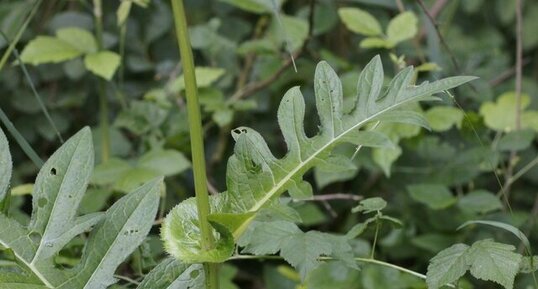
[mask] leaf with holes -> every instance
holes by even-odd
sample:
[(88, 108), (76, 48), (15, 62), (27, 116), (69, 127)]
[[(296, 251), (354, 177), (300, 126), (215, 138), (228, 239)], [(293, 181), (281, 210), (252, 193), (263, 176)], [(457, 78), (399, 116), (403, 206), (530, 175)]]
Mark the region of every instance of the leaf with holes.
[[(220, 203), (211, 211), (217, 215), (212, 217), (215, 222), (226, 223), (236, 240), (242, 235), (258, 211), (275, 203), (278, 197), (286, 191), (298, 192), (310, 187), (302, 178), (310, 169), (323, 163), (332, 156), (331, 152), (338, 145), (348, 143), (356, 145), (379, 146), (388, 143), (385, 138), (380, 138), (382, 143), (372, 143), (372, 137), (365, 137), (362, 130), (369, 123), (383, 120), (384, 115), (389, 113), (391, 122), (398, 121), (407, 123), (411, 117), (415, 122), (417, 114), (410, 114), (405, 110), (396, 110), (410, 103), (422, 100), (431, 99), (431, 95), (453, 88), (474, 79), (474, 77), (453, 77), (419, 85), (412, 84), (413, 68), (409, 67), (398, 73), (387, 88), (383, 89), (384, 74), (380, 58), (376, 56), (365, 68), (359, 76), (358, 89), (354, 102), (354, 108), (348, 113), (344, 113), (342, 85), (334, 70), (325, 62), (319, 63), (316, 69), (314, 83), (317, 110), (320, 120), (320, 132), (312, 137), (307, 136), (304, 129), (305, 101), (298, 87), (291, 88), (284, 96), (278, 110), (278, 121), (289, 152), (281, 159), (276, 158), (261, 135), (253, 129), (246, 127), (239, 127), (231, 132), (235, 142), (234, 154), (229, 158), (227, 170), (227, 191), (212, 199), (213, 203)], [(203, 260), (199, 258), (203, 253), (198, 242), (191, 243), (184, 240), (200, 240), (199, 228), (196, 221), (185, 222), (168, 220), (186, 215), (195, 210), (193, 202), (175, 208), (164, 223), (163, 232), (169, 231), (168, 224), (177, 224), (173, 238), (163, 238), (168, 248), (182, 248), (171, 253), (177, 258), (185, 262), (215, 262), (214, 259)], [(228, 222), (230, 214), (236, 216), (233, 222)], [(222, 239), (217, 238), (217, 244), (221, 244)], [(220, 215), (227, 218), (220, 219)]]
[(97, 225), (86, 244), (82, 258), (79, 264), (73, 269), (76, 273), (59, 286), (58, 289), (85, 288), (106, 288), (117, 281), (113, 276), (115, 270), (142, 242), (150, 230), (157, 211), (158, 205), (161, 179), (149, 182), (123, 197), (107, 210), (104, 220)]
[[(25, 265), (20, 269), (28, 274), (37, 278), (39, 283), (50, 288), (67, 288), (71, 289), (94, 288), (105, 288), (114, 283), (113, 272), (143, 240), (151, 228), (158, 204), (161, 181), (155, 180), (144, 185), (115, 203), (106, 213), (94, 213), (78, 217), (77, 211), (90, 179), (94, 162), (94, 152), (89, 128), (84, 128), (65, 143), (42, 167), (33, 186), (32, 201), (33, 208), (30, 222), (28, 228), (0, 213), (0, 246), (11, 249), (20, 263)], [(67, 270), (58, 269), (54, 261), (56, 254), (77, 235), (90, 230), (93, 226), (97, 227), (88, 241), (82, 261), (75, 268)]]
[(137, 289), (180, 289), (184, 288), (193, 289), (205, 289), (204, 278), (204, 273), (202, 265), (198, 264), (185, 264), (173, 258), (166, 258), (150, 272), (138, 286)]

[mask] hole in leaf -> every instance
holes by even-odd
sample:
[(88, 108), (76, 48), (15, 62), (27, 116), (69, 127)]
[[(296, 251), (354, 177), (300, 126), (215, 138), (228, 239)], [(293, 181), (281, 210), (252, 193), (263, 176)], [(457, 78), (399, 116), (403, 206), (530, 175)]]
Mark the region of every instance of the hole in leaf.
[(197, 277), (198, 277), (199, 273), (199, 271), (197, 270), (195, 270), (190, 273), (190, 277), (193, 279)]
[(51, 175), (57, 175), (57, 171), (56, 168), (52, 168), (50, 172)]
[(38, 203), (37, 201), (39, 207), (44, 207), (48, 202), (48, 200), (46, 198), (42, 197), (38, 199)]
[(37, 233), (39, 232), (32, 231), (29, 235), (29, 237), (33, 242), (37, 243), (39, 242), (41, 238), (41, 234)]

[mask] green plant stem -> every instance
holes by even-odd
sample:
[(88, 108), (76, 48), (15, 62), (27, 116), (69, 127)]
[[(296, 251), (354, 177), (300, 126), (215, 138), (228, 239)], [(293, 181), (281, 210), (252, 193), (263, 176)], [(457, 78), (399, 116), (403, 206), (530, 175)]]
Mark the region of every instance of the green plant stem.
[(375, 233), (372, 248), (371, 250), (371, 254), (370, 258), (373, 259), (374, 259), (375, 255), (376, 245), (377, 245), (378, 235), (380, 228), (381, 223), (379, 220), (379, 218), (377, 218), (376, 221)]
[[(373, 264), (394, 269), (414, 276), (421, 279), (426, 280), (427, 276), (418, 272), (393, 264), (386, 262), (370, 258), (365, 258), (357, 257), (353, 259), (358, 262)], [(230, 260), (246, 260), (265, 259), (282, 260), (283, 258), (279, 256), (273, 255), (265, 255), (261, 256), (249, 255), (235, 255), (230, 258)], [(335, 259), (331, 257), (321, 257), (317, 260), (324, 261), (331, 261)], [(447, 284), (445, 285), (454, 288), (456, 287), (452, 284)]]
[[(98, 87), (100, 115), (101, 146), (101, 162), (107, 162), (110, 157), (110, 136), (108, 114), (108, 103), (105, 86), (104, 80), (99, 78), (98, 81)], [(102, 0), (93, 0), (94, 10), (95, 26), (97, 45), (100, 51), (103, 47), (103, 30), (102, 7)]]
[[(178, 44), (180, 52), (181, 61), (184, 73), (189, 126), (195, 187), (196, 202), (197, 206), (199, 221), (199, 225), (201, 232), (201, 247), (205, 250), (209, 250), (214, 248), (214, 239), (211, 227), (208, 221), (208, 216), (210, 212), (209, 196), (208, 194), (203, 135), (202, 123), (197, 91), (196, 77), (194, 71), (194, 63), (191, 46), (188, 33), (183, 0), (171, 0)], [(206, 289), (215, 289), (219, 288), (218, 279), (217, 264), (211, 264), (207, 263), (203, 265), (206, 278)]]
[(18, 42), (22, 36), (27, 27), (35, 15), (42, 2), (42, 0), (38, 0), (34, 2), (34, 5), (28, 16), (23, 24), (19, 29), (13, 40), (12, 40), (7, 49), (4, 53), (0, 61), (0, 71), (1, 71), (15, 47)]

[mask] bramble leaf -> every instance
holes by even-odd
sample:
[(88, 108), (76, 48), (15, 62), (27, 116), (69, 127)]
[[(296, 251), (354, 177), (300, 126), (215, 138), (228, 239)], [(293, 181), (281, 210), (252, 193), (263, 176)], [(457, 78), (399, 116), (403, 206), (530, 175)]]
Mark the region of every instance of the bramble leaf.
[(532, 273), (538, 271), (538, 256), (529, 257), (525, 256), (524, 258), (523, 256), (522, 263), (521, 261), (519, 272), (524, 273)]
[(372, 198), (365, 199), (361, 201), (360, 201), (358, 206), (354, 207), (352, 210), (353, 213), (360, 212), (364, 213), (362, 214), (367, 214), (372, 212), (379, 211), (383, 210), (386, 207), (387, 203), (385, 200), (379, 197), (374, 197)]
[(503, 286), (507, 289), (513, 288), (514, 279), (519, 270), (522, 257), (521, 255), (513, 252), (515, 248), (514, 246), (495, 242), (491, 240), (487, 239), (473, 244), (468, 253), (468, 264), (471, 266), (470, 271), (473, 276), (479, 279), (490, 281), (493, 281)]
[(427, 274), (427, 279), (428, 288), (432, 289), (436, 289), (446, 284), (454, 282), (463, 276), (469, 267), (465, 258), (465, 254), (468, 252), (469, 246), (462, 244), (456, 244), (438, 253), (435, 257), (431, 259)]
[(476, 278), (497, 283), (508, 289), (512, 289), (515, 277), (519, 271), (528, 272), (529, 270), (521, 255), (514, 252), (515, 246), (495, 242), (490, 239), (486, 239), (475, 242), (471, 247), (464, 244), (457, 244), (442, 251), (434, 257), (428, 267), (427, 278), (428, 288), (432, 289), (436, 289), (442, 286), (456, 281), (464, 275), (467, 270)]
[[(390, 112), (392, 121), (396, 121), (400, 114), (406, 123), (410, 117), (403, 108), (407, 104), (431, 98), (431, 95), (460, 85), (474, 79), (474, 77), (452, 77), (416, 86), (411, 83), (413, 76), (413, 68), (409, 67), (398, 73), (386, 89), (383, 89), (384, 74), (380, 58), (376, 56), (365, 68), (359, 77), (358, 89), (354, 107), (349, 113), (344, 113), (342, 85), (334, 70), (325, 62), (319, 63), (316, 69), (314, 82), (316, 105), (320, 120), (320, 133), (310, 138), (304, 132), (305, 102), (299, 87), (292, 88), (284, 95), (278, 110), (278, 121), (289, 152), (281, 159), (276, 158), (261, 135), (251, 128), (240, 127), (233, 130), (232, 135), (236, 143), (233, 155), (228, 159), (227, 178), (227, 191), (212, 199), (213, 214), (233, 214), (239, 216), (234, 222), (228, 222), (228, 228), (236, 240), (244, 233), (256, 213), (261, 209), (272, 205), (282, 193), (298, 187), (304, 188), (302, 177), (310, 169), (323, 163), (332, 156), (331, 152), (338, 145), (344, 143), (361, 144), (359, 131), (369, 123), (383, 120), (383, 116)], [(181, 250), (174, 251), (174, 256), (187, 263), (196, 262), (215, 262), (215, 258), (203, 259), (204, 254), (199, 245), (200, 236), (193, 200), (174, 208), (163, 225), (163, 232), (175, 231), (173, 238), (164, 238), (168, 248), (181, 247)], [(184, 219), (186, 215), (189, 220), (169, 220), (175, 218)], [(172, 224), (176, 226), (173, 231), (168, 226)], [(228, 243), (228, 239), (216, 242)], [(379, 142), (374, 142), (375, 146), (379, 146)]]
[(273, 222), (257, 222), (253, 223), (253, 228), (249, 235), (240, 240), (238, 244), (245, 247), (243, 251), (257, 255), (275, 254), (280, 251), (280, 255), (295, 268), (298, 270), (303, 280), (304, 280), (309, 273), (320, 265), (319, 257), (324, 256), (330, 256), (353, 263), (353, 256), (351, 247), (347, 242), (347, 237), (332, 235), (316, 231), (303, 232), (294, 223), (283, 221), (275, 221)]

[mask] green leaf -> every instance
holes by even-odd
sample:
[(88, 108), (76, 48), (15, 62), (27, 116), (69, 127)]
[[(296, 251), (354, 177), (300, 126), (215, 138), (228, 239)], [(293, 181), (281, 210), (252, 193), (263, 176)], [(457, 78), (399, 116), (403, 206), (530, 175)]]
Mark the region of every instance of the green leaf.
[(378, 212), (382, 210), (386, 207), (387, 203), (386, 201), (379, 197), (375, 197), (366, 199), (360, 201), (358, 206), (357, 206), (352, 209), (352, 213), (361, 212), (365, 214), (373, 212)]
[(233, 120), (234, 112), (233, 110), (226, 107), (225, 107), (215, 111), (212, 116), (212, 118), (219, 127), (224, 127), (230, 125)]
[(58, 289), (89, 288), (106, 288), (117, 281), (113, 276), (116, 269), (143, 241), (151, 228), (158, 208), (160, 188), (162, 184), (162, 179), (157, 179), (145, 184), (122, 198), (107, 210), (104, 220), (97, 225), (86, 244), (82, 258), (79, 264), (73, 268), (75, 274), (59, 286)]
[[(429, 98), (433, 94), (441, 92), (472, 80), (474, 77), (454, 77), (416, 86), (411, 84), (413, 69), (407, 68), (398, 73), (386, 90), (382, 90), (384, 76), (380, 57), (375, 57), (365, 68), (359, 77), (358, 90), (352, 112), (344, 113), (342, 89), (341, 83), (334, 71), (327, 63), (321, 62), (316, 69), (314, 84), (317, 109), (320, 121), (320, 132), (314, 137), (307, 137), (304, 130), (305, 101), (298, 87), (291, 88), (284, 96), (277, 113), (280, 127), (288, 148), (287, 154), (279, 160), (271, 152), (262, 136), (252, 128), (240, 127), (233, 130), (232, 135), (236, 143), (233, 155), (228, 159), (227, 176), (227, 191), (211, 198), (213, 213), (220, 214), (224, 213), (244, 216), (257, 213), (260, 209), (271, 206), (280, 195), (301, 183), (304, 174), (329, 158), (334, 147), (340, 144), (349, 142), (349, 137), (382, 115), (406, 104)], [(193, 200), (174, 208), (164, 222), (163, 233), (167, 242), (180, 244), (173, 246), (169, 245), (167, 250), (179, 259), (188, 262), (216, 262), (211, 260), (222, 261), (227, 254), (218, 254), (219, 259), (211, 257), (198, 246), (200, 235)], [(234, 238), (238, 239), (246, 230), (253, 217), (246, 217), (235, 223), (232, 232)], [(227, 244), (228, 240), (223, 240), (216, 234), (217, 243)], [(233, 242), (225, 252), (231, 252), (233, 248)]]
[(9, 149), (9, 145), (5, 135), (0, 128), (0, 172), (2, 172), (0, 175), (0, 205), (5, 198), (11, 177), (12, 171), (12, 164), (11, 155)]
[(87, 30), (76, 27), (70, 27), (68, 28), (63, 28), (56, 31), (56, 35), (58, 39), (62, 40), (75, 48), (79, 51), (85, 53), (93, 53), (97, 52), (97, 43), (95, 37)]
[(273, 41), (275, 46), (279, 48), (283, 46), (287, 47), (291, 51), (295, 51), (303, 46), (303, 44), (308, 36), (309, 24), (305, 19), (298, 17), (286, 15), (283, 14), (278, 16), (278, 18), (274, 17), (269, 28), (269, 38)]
[(433, 130), (439, 132), (449, 130), (453, 125), (460, 127), (464, 116), (463, 112), (457, 108), (446, 106), (437, 106), (430, 109), (426, 112), (425, 116), (432, 129)]
[(100, 52), (88, 54), (85, 56), (84, 61), (85, 67), (90, 71), (96, 75), (101, 77), (107, 80), (111, 80), (113, 76), (118, 68), (120, 64), (120, 57), (117, 53), (110, 51), (100, 51)]
[(137, 287), (137, 289), (205, 289), (204, 278), (204, 274), (202, 265), (196, 264), (192, 265), (183, 263), (173, 258), (166, 258), (157, 265), (150, 273), (146, 275), (144, 279)]
[(10, 282), (0, 283), (0, 289), (45, 289), (50, 288), (42, 285), (31, 284), (17, 283)]
[(333, 256), (340, 259), (345, 259), (350, 257), (351, 247), (347, 242), (346, 238), (332, 235), (315, 231), (303, 232), (294, 224), (286, 221), (275, 221), (273, 222), (257, 222), (249, 235), (239, 241), (239, 246), (245, 246), (243, 251), (257, 255), (275, 254), (280, 251), (280, 255), (295, 268), (298, 270), (303, 280), (304, 280), (309, 273), (320, 265), (319, 257), (324, 256)]
[(43, 166), (37, 176), (32, 194), (32, 202), (33, 208), (31, 221), (28, 227), (29, 232), (40, 237), (35, 254), (29, 263), (35, 263), (42, 260), (46, 261), (60, 250), (74, 237), (87, 230), (99, 220), (101, 216), (91, 215), (77, 217), (77, 209), (86, 190), (93, 168), (94, 160), (93, 147), (90, 129), (86, 127), (67, 141), (59, 150), (55, 152)]
[(514, 253), (515, 247), (511, 245), (497, 243), (491, 240), (488, 239), (476, 242), (470, 248), (466, 257), (470, 266), (470, 271), (473, 276), (479, 279), (496, 282), (507, 289), (512, 289), (515, 277), (519, 270), (522, 257), (520, 254)]
[(119, 27), (123, 26), (126, 22), (128, 17), (129, 16), (133, 1), (122, 1), (119, 6), (116, 12), (117, 22), (117, 26)]
[(522, 231), (515, 227), (509, 224), (495, 221), (479, 220), (472, 220), (466, 222), (457, 228), (459, 230), (470, 225), (477, 224), (487, 225), (502, 229), (511, 233), (515, 236), (521, 241), (528, 251), (529, 252), (531, 252), (532, 248), (528, 239), (524, 233)]
[(48, 288), (41, 283), (37, 278), (33, 276), (14, 273), (4, 271), (0, 271), (0, 289), (11, 289), (15, 288), (24, 289), (44, 289)]
[(127, 193), (143, 184), (148, 181), (160, 176), (158, 172), (152, 169), (140, 168), (132, 168), (127, 171), (118, 179), (116, 181), (113, 186), (113, 189), (122, 192)]
[[(484, 122), (486, 126), (494, 130), (507, 132), (515, 130), (516, 99), (514, 92), (506, 92), (498, 97), (497, 102), (484, 102), (480, 108), (480, 113), (484, 118)], [(536, 126), (536, 120), (537, 116), (535, 111), (524, 111), (530, 104), (530, 96), (527, 94), (521, 94), (521, 104), (520, 108), (522, 112), (521, 118), (522, 122), (522, 128), (531, 128), (538, 131), (538, 126)]]
[(492, 193), (484, 190), (477, 190), (469, 193), (458, 200), (458, 205), (463, 211), (478, 213), (483, 214), (497, 210), (502, 209), (503, 206), (501, 201)]
[(519, 272), (524, 273), (532, 273), (538, 271), (538, 256), (535, 256), (531, 257), (527, 256), (522, 258), (522, 263), (521, 261)]
[(381, 26), (374, 16), (367, 12), (363, 10), (356, 8), (351, 8), (347, 7), (338, 9), (338, 13), (341, 19), (348, 29), (356, 33), (362, 34), (368, 36), (376, 36), (382, 34), (382, 30)]
[(190, 162), (182, 153), (175, 150), (155, 150), (147, 153), (140, 157), (137, 164), (138, 167), (155, 171), (159, 175), (166, 176), (170, 176), (178, 174), (186, 170), (191, 166)]
[(27, 44), (23, 50), (20, 57), (23, 62), (35, 65), (46, 63), (57, 63), (73, 59), (81, 55), (84, 53), (67, 42), (54, 37), (46, 36), (38, 36)]
[(113, 158), (105, 162), (100, 164), (95, 167), (91, 179), (91, 183), (97, 185), (109, 185), (114, 183), (120, 179), (128, 172), (132, 169), (131, 165), (127, 162), (117, 158)]
[[(77, 211), (89, 181), (93, 168), (94, 155), (90, 129), (86, 127), (72, 137), (58, 150), (49, 159), (40, 170), (33, 188), (32, 214), (30, 223), (26, 229), (16, 221), (0, 213), (0, 245), (12, 250), (17, 259), (48, 288), (80, 289), (85, 288), (104, 288), (116, 282), (113, 276), (114, 271), (143, 240), (151, 228), (157, 209), (159, 197), (160, 181), (154, 181), (138, 189), (114, 204), (105, 215), (99, 212), (77, 217)], [(72, 269), (64, 270), (57, 268), (54, 263), (55, 255), (76, 236), (89, 230), (94, 226), (98, 227), (93, 232), (86, 246), (81, 262)]]
[(469, 249), (469, 246), (462, 244), (456, 244), (438, 253), (435, 257), (431, 259), (428, 268), (426, 281), (429, 289), (436, 289), (441, 287), (446, 284), (455, 282), (463, 276), (470, 266), (467, 263), (466, 255)]
[(401, 156), (402, 150), (399, 146), (392, 148), (374, 149), (372, 155), (373, 161), (380, 166), (386, 176), (390, 178), (391, 168), (392, 164)]
[[(197, 82), (198, 88), (209, 87), (220, 78), (225, 74), (225, 70), (221, 68), (207, 67), (195, 67), (195, 75)], [(173, 92), (177, 92), (181, 91), (185, 89), (185, 84), (184, 75), (182, 74), (175, 80), (171, 84), (170, 88)]]
[[(215, 249), (207, 250), (202, 248), (200, 242), (200, 232), (198, 228), (198, 216), (195, 198), (189, 198), (173, 208), (164, 221), (161, 231), (161, 236), (163, 240), (166, 251), (182, 262), (187, 263), (201, 263), (206, 262), (219, 263), (225, 261), (232, 255), (234, 248), (234, 239), (224, 225), (216, 226), (214, 233), (216, 241)], [(210, 204), (212, 205), (211, 212), (217, 212), (222, 209), (217, 206), (222, 206), (224, 202), (219, 198), (223, 195), (221, 194)]]
[(435, 210), (445, 209), (455, 204), (457, 200), (452, 194), (448, 188), (442, 185), (434, 184), (420, 184), (418, 185), (411, 185), (407, 187), (407, 189), (414, 200), (418, 202), (422, 203)]
[(397, 44), (401, 42), (412, 38), (416, 35), (418, 30), (417, 26), (418, 20), (413, 12), (408, 11), (400, 14), (391, 20), (388, 25), (387, 30), (387, 37), (390, 42)]
[(531, 145), (533, 140), (535, 136), (535, 132), (529, 129), (525, 129), (523, 130), (518, 130), (509, 132), (502, 137), (499, 141), (497, 146), (498, 150), (503, 151), (520, 151), (526, 149)]
[(395, 44), (389, 40), (377, 37), (369, 37), (362, 40), (359, 45), (362, 48), (368, 49), (373, 48), (391, 48), (395, 46)]
[[(259, 14), (271, 12), (275, 9), (279, 10), (284, 0), (273, 0), (269, 1), (265, 0), (219, 0), (232, 5), (243, 10), (250, 12)], [(276, 4), (276, 7), (272, 6)]]

